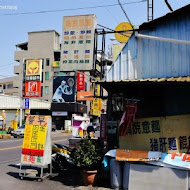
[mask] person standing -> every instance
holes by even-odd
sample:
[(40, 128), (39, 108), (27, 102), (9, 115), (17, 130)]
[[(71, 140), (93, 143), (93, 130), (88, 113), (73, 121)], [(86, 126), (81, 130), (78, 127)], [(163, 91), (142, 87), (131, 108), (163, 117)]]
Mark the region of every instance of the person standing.
[(93, 126), (92, 123), (89, 123), (88, 127), (87, 128), (87, 132), (90, 137), (93, 138), (94, 136), (95, 131)]

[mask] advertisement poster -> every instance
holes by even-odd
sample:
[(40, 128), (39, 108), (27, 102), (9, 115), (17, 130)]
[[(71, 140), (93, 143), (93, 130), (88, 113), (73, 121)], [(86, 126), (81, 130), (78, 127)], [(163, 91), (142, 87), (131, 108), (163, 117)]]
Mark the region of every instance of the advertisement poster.
[(95, 29), (97, 24), (96, 17), (95, 15), (91, 14), (89, 15), (65, 16), (63, 19), (63, 34), (61, 56), (61, 60), (60, 69), (64, 71), (69, 71), (78, 70), (82, 71), (87, 70), (91, 70), (93, 66), (94, 41)]
[[(31, 115), (27, 117), (25, 127), (23, 143), (22, 148), (21, 162), (22, 164), (39, 165), (43, 165), (51, 162), (51, 134), (50, 129), (51, 131), (51, 118), (48, 116)], [(50, 151), (49, 152), (49, 147), (50, 149)]]
[(61, 103), (66, 102), (74, 102), (75, 100), (75, 89), (76, 85), (75, 76), (60, 76), (58, 77), (54, 77), (53, 86), (53, 97), (52, 101), (55, 102)]
[(25, 84), (25, 92), (24, 97), (41, 97), (41, 81), (26, 81)]

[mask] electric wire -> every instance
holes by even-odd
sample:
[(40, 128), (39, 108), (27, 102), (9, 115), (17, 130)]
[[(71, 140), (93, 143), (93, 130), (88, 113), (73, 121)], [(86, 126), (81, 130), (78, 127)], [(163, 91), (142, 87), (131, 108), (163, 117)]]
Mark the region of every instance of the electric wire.
[[(6, 16), (25, 15), (36, 14), (51, 13), (56, 12), (71, 11), (79, 10), (88, 9), (102, 8), (107, 7), (120, 6), (117, 4), (110, 4), (108, 5), (102, 5), (96, 6), (86, 7), (72, 8), (56, 10), (46, 10), (42, 11), (30, 12), (26, 12), (14, 13), (0, 14), (0, 16)], [(136, 1), (124, 3), (121, 4), (123, 5), (136, 4), (141, 3), (147, 1), (145, 0), (139, 0), (141, 1)]]
[(9, 63), (11, 64), (1, 65), (0, 66), (1, 67), (2, 67), (14, 64), (16, 63)]

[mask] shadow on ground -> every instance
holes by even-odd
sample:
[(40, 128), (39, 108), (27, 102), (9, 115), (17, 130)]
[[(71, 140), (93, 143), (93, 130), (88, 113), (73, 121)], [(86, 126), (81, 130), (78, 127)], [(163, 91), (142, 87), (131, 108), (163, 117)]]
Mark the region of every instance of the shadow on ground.
[[(57, 181), (61, 182), (63, 185), (68, 186), (76, 187), (80, 186), (84, 186), (83, 180), (82, 179), (81, 170), (78, 168), (72, 165), (69, 165), (63, 169), (57, 173), (59, 174), (51, 177), (50, 180)], [(105, 176), (105, 171), (102, 171), (100, 170), (97, 175), (95, 182), (93, 185), (95, 187), (99, 187), (110, 188), (110, 183), (108, 178), (106, 174)]]

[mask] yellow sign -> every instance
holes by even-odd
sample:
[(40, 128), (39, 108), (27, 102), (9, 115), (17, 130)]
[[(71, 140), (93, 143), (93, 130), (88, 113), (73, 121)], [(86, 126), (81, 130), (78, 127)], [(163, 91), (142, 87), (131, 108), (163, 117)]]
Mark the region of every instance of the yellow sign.
[(47, 126), (38, 125), (34, 125), (26, 124), (25, 127), (25, 132), (24, 137), (23, 144), (22, 148), (25, 149), (40, 150), (44, 150), (45, 146), (46, 135), (47, 127)]
[(90, 115), (99, 116), (100, 116), (101, 112), (102, 111), (98, 110), (91, 109), (90, 111)]
[(55, 67), (60, 67), (60, 61), (53, 61), (52, 66)]
[(26, 63), (26, 76), (30, 76), (41, 75), (42, 69), (42, 64), (40, 59), (38, 60), (27, 60)]
[(187, 152), (190, 145), (190, 130), (189, 126), (190, 120), (190, 115), (180, 115), (178, 116), (156, 117), (150, 118), (146, 118), (136, 119), (134, 125), (133, 123), (132, 130), (131, 129), (131, 125), (128, 129), (127, 134), (128, 135), (120, 137), (120, 146), (122, 149), (145, 150), (151, 151), (172, 152)]
[(130, 23), (126, 22), (123, 22), (119, 24), (115, 29), (115, 31), (126, 31), (126, 32), (119, 33), (115, 33), (115, 38), (118, 40), (116, 41), (123, 42), (127, 42), (130, 37), (132, 33), (132, 31), (127, 31), (128, 30), (133, 30), (132, 25)]
[(93, 110), (101, 110), (102, 106), (102, 99), (98, 98), (97, 98), (93, 100), (92, 107)]
[[(33, 165), (40, 166), (44, 166), (51, 163), (51, 125), (52, 121), (50, 116), (32, 115), (28, 115), (26, 119), (26, 123), (25, 126), (23, 143), (22, 148), (21, 160), (21, 164)], [(20, 176), (20, 171), (19, 174)]]
[[(98, 84), (94, 84), (95, 97), (96, 96), (100, 96), (100, 85)], [(99, 79), (98, 77), (97, 79)]]
[(42, 156), (44, 155), (44, 151), (46, 139), (47, 129), (47, 117), (43, 116), (32, 116), (32, 115), (27, 117), (26, 122), (24, 134), (24, 138), (22, 148), (22, 154), (23, 154), (34, 156)]

